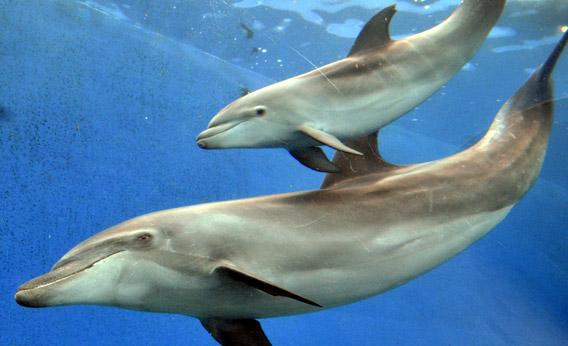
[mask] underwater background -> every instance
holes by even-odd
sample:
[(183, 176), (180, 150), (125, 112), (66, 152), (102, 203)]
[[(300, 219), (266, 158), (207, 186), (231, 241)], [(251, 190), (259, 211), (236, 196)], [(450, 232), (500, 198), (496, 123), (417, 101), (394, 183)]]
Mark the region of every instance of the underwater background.
[[(460, 1), (328, 0), (301, 1), (283, 0), (153, 0), (0, 0), (0, 345), (216, 345), (196, 319), (177, 315), (157, 314), (94, 306), (24, 309), (12, 299), (18, 285), (47, 271), (65, 252), (85, 238), (122, 221), (148, 212), (199, 203), (318, 188), (323, 176), (300, 165), (283, 150), (237, 150), (203, 151), (195, 145), (195, 138), (218, 110), (241, 94), (344, 57), (365, 21), (380, 9), (395, 2), (399, 9), (391, 28), (395, 38), (419, 32), (446, 18)], [(535, 186), (500, 225), (473, 246), (441, 266), (399, 288), (358, 303), (311, 314), (262, 320), (263, 327), (274, 345), (568, 345), (568, 100), (568, 56), (563, 56), (555, 72), (557, 108), (553, 131), (543, 171)], [(510, 0), (499, 23), (477, 55), (454, 79), (425, 103), (380, 132), (383, 155), (392, 162), (405, 163), (435, 160), (464, 149), (482, 135), (500, 107), (546, 57), (568, 24), (568, 0)]]

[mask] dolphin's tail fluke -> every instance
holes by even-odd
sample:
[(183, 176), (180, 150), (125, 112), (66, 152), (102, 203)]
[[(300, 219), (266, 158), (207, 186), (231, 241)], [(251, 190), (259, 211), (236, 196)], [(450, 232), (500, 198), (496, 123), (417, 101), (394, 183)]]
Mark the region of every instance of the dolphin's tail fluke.
[[(524, 122), (531, 122), (526, 115), (531, 114), (535, 115), (540, 122), (545, 121), (551, 122), (554, 93), (552, 74), (557, 63), (568, 41), (568, 32), (563, 34), (560, 40), (544, 63), (536, 70), (519, 90), (506, 103), (499, 112), (488, 134), (495, 135), (507, 127), (502, 124), (518, 123), (515, 119), (518, 114), (523, 114)], [(538, 107), (541, 111), (535, 111)]]
[(522, 111), (539, 105), (548, 102), (552, 102), (554, 89), (553, 86), (552, 74), (557, 63), (568, 41), (568, 32), (565, 32), (559, 42), (547, 59), (531, 76), (521, 89), (516, 93), (514, 97), (510, 99), (508, 103), (512, 110)]
[(480, 165), (493, 166), (503, 166), (498, 175), (492, 182), (494, 189), (500, 190), (499, 194), (508, 203), (518, 201), (532, 186), (540, 173), (546, 152), (553, 123), (554, 107), (554, 89), (551, 74), (566, 44), (568, 34), (565, 34), (543, 65), (538, 68), (524, 84), (503, 106), (498, 113), (485, 136), (476, 144), (469, 149), (459, 154), (465, 157), (475, 157), (476, 162)]
[(541, 82), (549, 79), (556, 65), (556, 63), (561, 55), (568, 41), (568, 29), (563, 35), (560, 41), (557, 45), (544, 64), (540, 67), (540, 75), (539, 77)]

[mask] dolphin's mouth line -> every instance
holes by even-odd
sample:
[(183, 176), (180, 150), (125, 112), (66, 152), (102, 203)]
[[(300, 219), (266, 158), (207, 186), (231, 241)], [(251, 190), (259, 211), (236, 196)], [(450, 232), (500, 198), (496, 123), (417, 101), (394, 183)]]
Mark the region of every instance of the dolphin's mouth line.
[(49, 282), (32, 287), (28, 288), (18, 288), (16, 293), (39, 289), (50, 286), (59, 282), (66, 280), (91, 268), (97, 263), (117, 254), (122, 252), (126, 250), (119, 250), (101, 258), (86, 266), (82, 268), (72, 272), (65, 276)]
[(205, 130), (198, 135), (196, 140), (199, 141), (205, 139), (209, 139), (215, 136), (223, 133), (237, 126), (246, 121), (247, 120), (241, 120), (239, 121), (238, 121), (222, 124), (217, 125), (213, 127), (211, 127)]

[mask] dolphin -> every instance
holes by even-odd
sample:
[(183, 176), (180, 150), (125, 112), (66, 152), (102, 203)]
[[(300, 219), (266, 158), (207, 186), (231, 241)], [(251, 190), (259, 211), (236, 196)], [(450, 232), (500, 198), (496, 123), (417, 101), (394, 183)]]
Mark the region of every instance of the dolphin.
[(347, 153), (357, 154), (361, 152), (344, 144), (343, 140), (354, 139), (374, 132), (406, 113), (424, 101), (452, 78), (477, 51), (500, 16), (506, 0), (464, 0), (460, 7), (445, 21), (426, 31), (402, 40), (391, 40), (388, 27), (395, 12), (395, 5), (386, 8), (377, 14), (364, 26), (347, 57), (309, 72), (268, 86), (240, 98), (225, 107), (211, 120), (207, 129), (198, 135), (197, 144), (203, 148), (223, 148), (284, 147), (302, 164), (317, 171), (337, 172), (338, 168), (329, 161), (319, 146), (323, 144)]
[(480, 141), (464, 151), (440, 160), (398, 167), (383, 160), (379, 154), (375, 133), (347, 142), (365, 156), (336, 152), (333, 162), (342, 169), (341, 173), (327, 175), (320, 189), (316, 190), (205, 204), (162, 211), (137, 217), (97, 234), (81, 243), (64, 255), (49, 272), (22, 285), (15, 294), (16, 301), (25, 307), (41, 307), (76, 304), (99, 304), (138, 310), (183, 314), (199, 318), (204, 326), (222, 345), (270, 345), (257, 319), (317, 311), (365, 299), (401, 285), (437, 266), (462, 251), (498, 224), (531, 187), (539, 175), (544, 158), (553, 119), (553, 95), (551, 73), (568, 39), (567, 32), (549, 58), (499, 111), (488, 131)]

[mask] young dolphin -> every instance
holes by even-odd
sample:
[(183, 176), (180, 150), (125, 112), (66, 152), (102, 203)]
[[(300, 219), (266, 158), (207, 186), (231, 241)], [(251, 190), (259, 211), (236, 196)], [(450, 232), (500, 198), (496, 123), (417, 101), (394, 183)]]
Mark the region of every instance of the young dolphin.
[(318, 146), (323, 144), (344, 152), (361, 155), (360, 151), (345, 145), (342, 141), (370, 134), (401, 116), (425, 100), (451, 79), (474, 54), (482, 44), (503, 10), (505, 0), (464, 0), (462, 5), (445, 21), (429, 30), (399, 41), (391, 40), (389, 33), (389, 24), (395, 12), (395, 6), (387, 7), (372, 18), (364, 27), (346, 58), (298, 76), (268, 86), (238, 99), (221, 110), (211, 121), (208, 128), (197, 137), (197, 144), (203, 148), (223, 148), (284, 147), (301, 163), (315, 170), (329, 172), (337, 172), (337, 167), (330, 162)]
[(139, 310), (185, 314), (199, 318), (210, 333), (224, 345), (270, 345), (256, 318), (304, 313), (354, 302), (380, 293), (400, 285), (433, 268), (460, 252), (485, 234), (503, 219), (534, 183), (541, 169), (552, 124), (552, 70), (568, 37), (567, 33), (548, 60), (500, 110), (486, 135), (477, 143), (463, 152), (437, 161), (401, 167), (387, 163), (378, 156), (376, 138), (373, 134), (348, 143), (362, 153), (364, 157), (337, 152), (333, 162), (340, 168), (352, 167), (337, 174), (328, 174), (320, 190), (206, 204), (163, 211), (135, 218), (89, 238), (63, 256), (48, 273), (24, 284), (17, 290), (15, 298), (19, 304), (30, 307), (82, 304), (109, 305)]

